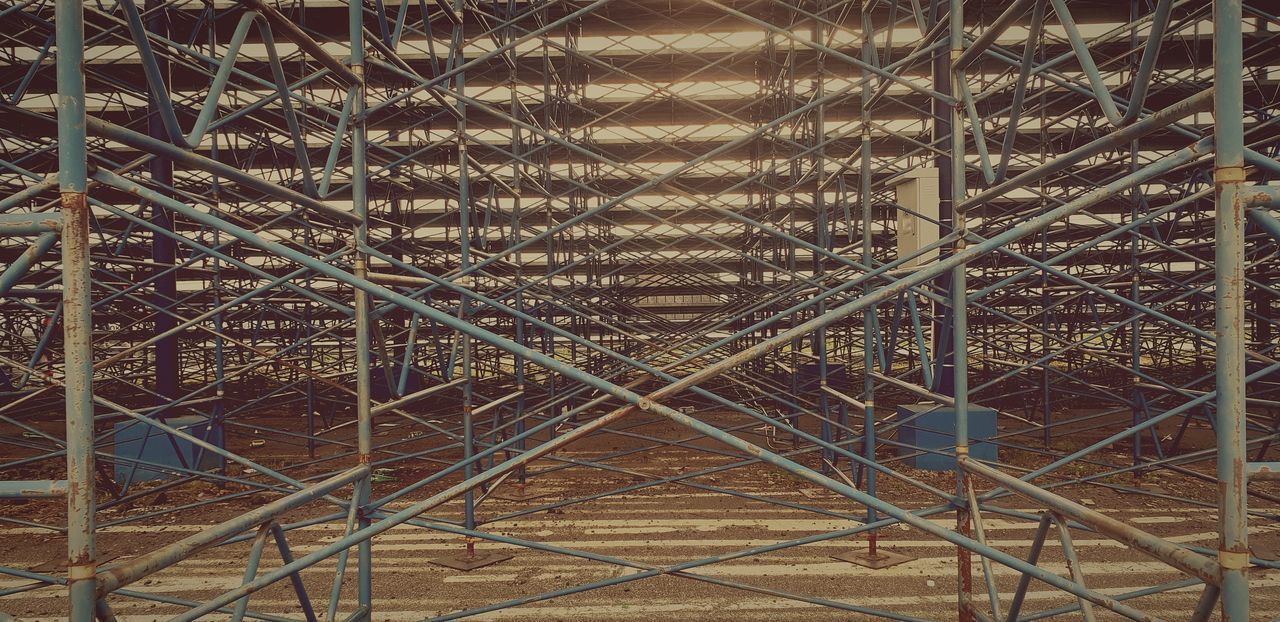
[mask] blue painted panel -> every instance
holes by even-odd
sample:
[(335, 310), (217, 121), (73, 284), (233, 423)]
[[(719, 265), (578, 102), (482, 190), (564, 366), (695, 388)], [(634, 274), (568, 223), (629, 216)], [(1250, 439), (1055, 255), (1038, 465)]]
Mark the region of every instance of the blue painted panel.
[[(906, 462), (912, 467), (936, 471), (950, 471), (955, 469), (954, 451), (955, 439), (955, 409), (950, 407), (938, 407), (937, 409), (920, 416), (897, 430), (900, 442), (924, 448), (944, 449), (948, 455), (924, 454), (908, 458)], [(995, 410), (970, 404), (969, 415), (970, 455), (976, 459), (994, 461), (998, 459), (998, 446), (984, 441), (995, 437), (997, 433)], [(897, 418), (902, 420), (934, 408), (935, 404), (898, 405)], [(908, 455), (916, 452), (911, 448), (899, 447), (898, 455)]]
[[(194, 466), (198, 447), (187, 441), (140, 422), (130, 420), (116, 424), (114, 432), (115, 455), (123, 457), (143, 460), (151, 463), (185, 468), (206, 470), (222, 466), (223, 458), (202, 449), (199, 467)], [(165, 424), (220, 447), (224, 447), (222, 424), (211, 424), (207, 418), (200, 416), (166, 417)], [(133, 463), (120, 462), (115, 465), (115, 480), (123, 486), (133, 482), (172, 478), (172, 474), (140, 466), (135, 469)]]

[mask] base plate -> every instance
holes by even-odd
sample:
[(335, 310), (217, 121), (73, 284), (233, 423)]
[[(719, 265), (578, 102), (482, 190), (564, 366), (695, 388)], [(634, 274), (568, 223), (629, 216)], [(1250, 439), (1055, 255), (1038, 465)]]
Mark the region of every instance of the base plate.
[(831, 557), (837, 560), (851, 563), (872, 569), (882, 569), (915, 560), (916, 558), (885, 549), (878, 549), (874, 556), (865, 551), (855, 551)]
[(487, 553), (479, 553), (469, 557), (465, 554), (447, 557), (431, 559), (429, 563), (465, 572), (502, 562), (513, 558), (515, 555), (498, 552), (489, 552)]
[(522, 490), (515, 487), (502, 487), (489, 494), (491, 498), (510, 501), (524, 501), (547, 496), (552, 492), (535, 488), (526, 488)]
[(1159, 486), (1150, 484), (1143, 482), (1139, 482), (1130, 484), (1129, 488), (1146, 493), (1158, 495), (1165, 495), (1169, 494), (1167, 490)]

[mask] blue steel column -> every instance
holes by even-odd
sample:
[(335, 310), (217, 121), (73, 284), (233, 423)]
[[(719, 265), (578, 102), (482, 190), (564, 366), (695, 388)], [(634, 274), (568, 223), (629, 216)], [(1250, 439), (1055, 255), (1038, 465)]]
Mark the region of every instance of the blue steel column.
[[(869, 101), (872, 91), (869, 73), (864, 67), (862, 71), (861, 109), (860, 200), (862, 207), (862, 257), (864, 265), (871, 266), (873, 259), (873, 243), (871, 226), (873, 219), (871, 120)], [(875, 461), (876, 436), (875, 431), (875, 388), (872, 370), (874, 362), (873, 347), (873, 308), (863, 311), (863, 373), (864, 457), (871, 462)], [(865, 59), (875, 58), (874, 32), (871, 15), (865, 10), (861, 17), (863, 36), (862, 54)], [(864, 470), (866, 477), (866, 493), (872, 497), (876, 496), (876, 469), (868, 468)], [(872, 529), (868, 534), (868, 556), (874, 558), (878, 555), (877, 546), (878, 530)], [(867, 524), (874, 524), (878, 519), (875, 509), (867, 506)], [(869, 282), (863, 289), (864, 295), (869, 292), (871, 286)]]
[(1240, 0), (1214, 0), (1214, 91), (1216, 213), (1215, 218), (1215, 256), (1217, 428), (1217, 467), (1219, 483), (1219, 563), (1222, 575), (1221, 605), (1224, 622), (1243, 622), (1249, 619), (1248, 581), (1245, 569), (1248, 563), (1245, 461), (1244, 302), (1244, 236), (1245, 214), (1241, 193), (1244, 177), (1242, 6)]
[[(177, 295), (177, 272), (171, 268), (176, 263), (177, 245), (171, 237), (156, 230), (152, 235), (151, 256), (155, 264), (154, 297), (155, 310), (154, 331), (157, 335), (169, 333), (177, 326), (177, 318), (171, 314)], [(160, 404), (178, 397), (180, 382), (178, 334), (165, 335), (155, 343), (155, 388)], [(147, 108), (148, 135), (159, 140), (170, 140), (163, 118), (162, 107), (168, 106), (167, 97), (161, 97), (153, 90), (148, 90)], [(158, 0), (147, 0), (144, 4), (146, 30), (163, 37), (169, 37), (169, 18), (164, 4)], [(173, 185), (173, 160), (155, 155), (149, 165), (151, 177), (163, 189)], [(165, 231), (173, 231), (173, 223), (169, 211), (157, 205), (152, 205), (151, 222)], [(162, 80), (152, 88), (167, 88), (170, 83), (170, 65), (166, 54), (158, 54), (154, 57)]]
[[(957, 490), (960, 499), (964, 499), (969, 484), (967, 473), (959, 467), (959, 461), (969, 454), (968, 428), (967, 381), (967, 288), (965, 263), (958, 263), (951, 271), (951, 303), (955, 413), (955, 442)], [(952, 106), (950, 150), (950, 195), (954, 201), (963, 201), (965, 197), (965, 141), (961, 103)], [(952, 93), (964, 93), (959, 81), (964, 79), (963, 71), (959, 70), (957, 63), (963, 51), (963, 0), (950, 0), (950, 54)], [(967, 548), (957, 547), (958, 572), (957, 581), (958, 619), (962, 622), (972, 621), (971, 602), (972, 577), (971, 553)], [(953, 213), (953, 228), (960, 236), (955, 243), (955, 252), (960, 254), (965, 248), (966, 215), (961, 209), (955, 209)], [(956, 506), (957, 531), (966, 537), (970, 537), (970, 512), (976, 510), (959, 501)]]
[[(466, 119), (467, 107), (463, 99), (457, 99), (458, 123), (458, 173), (459, 241), (460, 249), (459, 270), (466, 271), (470, 266), (470, 203), (469, 170), (466, 135), (467, 125)], [(464, 478), (470, 478), (474, 473), (474, 438), (472, 364), (472, 344), (469, 335), (464, 334), (460, 336), (462, 352), (463, 402), (462, 406)], [(453, 7), (456, 17), (453, 36), (451, 55), (458, 65), (464, 63), (465, 36), (463, 23), (465, 19), (465, 5), (463, 0), (455, 0)], [(473, 490), (468, 490), (464, 496), (464, 528), (475, 529), (475, 498)], [(464, 321), (470, 321), (469, 299), (463, 294), (459, 302), (459, 317)], [(455, 90), (465, 96), (465, 70), (455, 76)], [(467, 559), (474, 558), (474, 539), (466, 538)], [(461, 283), (466, 288), (472, 281), (470, 276)]]
[[(522, 240), (521, 212), (522, 208), (521, 141), (521, 129), (514, 121), (511, 125), (512, 173), (513, 204), (512, 209), (512, 245), (519, 245)], [(522, 436), (525, 430), (525, 387), (526, 373), (524, 356), (514, 355), (514, 373), (516, 389), (519, 393), (514, 406), (514, 435), (520, 438), (516, 446), (517, 451), (525, 450), (525, 442)], [(517, 315), (514, 319), (516, 343), (523, 347), (528, 347), (525, 318), (521, 317), (525, 312), (524, 301), (524, 290), (521, 286), (515, 295), (513, 303)], [(518, 119), (520, 110), (517, 86), (517, 72), (513, 64), (509, 74), (510, 98), (510, 114), (512, 119)], [(516, 473), (516, 495), (523, 496), (526, 492), (527, 469), (522, 465)], [(523, 259), (517, 254), (515, 262), (515, 283), (517, 287), (523, 285)]]
[[(814, 180), (814, 243), (824, 249), (830, 249), (828, 207), (825, 200), (823, 183), (827, 158), (823, 146), (826, 140), (825, 118), (826, 106), (822, 105), (817, 108), (814, 120), (813, 140), (817, 148), (813, 156), (813, 165), (817, 173)], [(832, 419), (829, 395), (825, 391), (828, 385), (828, 372), (827, 329), (823, 328), (815, 332), (813, 345), (818, 358), (819, 389), (817, 395), (819, 403), (821, 438), (827, 442), (833, 442), (835, 431), (831, 424)], [(815, 97), (823, 97), (825, 91), (823, 55), (816, 59)], [(825, 272), (825, 257), (813, 252), (811, 258), (815, 281), (821, 281)], [(814, 40), (826, 41), (826, 30), (821, 22), (815, 20), (813, 28)], [(825, 298), (817, 305), (816, 314), (821, 315), (827, 311)], [(825, 449), (820, 453), (823, 457), (822, 470), (826, 474), (829, 468), (826, 463), (828, 453)], [(831, 452), (831, 463), (837, 463), (838, 456)], [(825, 11), (825, 3), (819, 3), (818, 12)]]
[(87, 185), (83, 7), (80, 0), (58, 0), (55, 7), (56, 35), (59, 186), (62, 212), (63, 330), (65, 357), (65, 417), (67, 448), (68, 512), (67, 521), (69, 616), (70, 622), (89, 622), (94, 619), (96, 595), (95, 508), (92, 381), (92, 334)]
[[(944, 142), (951, 134), (952, 118), (956, 113), (945, 100), (934, 96), (930, 101), (930, 113), (932, 126), (931, 143), (936, 147), (934, 165), (938, 170), (939, 206), (939, 233), (943, 236), (949, 235), (953, 228), (953, 207), (961, 202), (963, 197), (952, 197), (952, 154)], [(944, 396), (954, 396), (952, 349), (947, 336), (951, 328), (948, 319), (950, 310), (940, 296), (933, 304), (932, 344), (935, 361), (934, 386), (929, 388)], [(953, 94), (950, 56), (940, 51), (934, 54), (932, 66), (933, 88), (944, 96)], [(927, 25), (932, 29), (939, 21), (948, 18), (949, 10), (945, 4), (934, 2), (927, 11), (930, 21)], [(933, 282), (939, 292), (949, 290), (950, 272), (945, 272)], [(952, 250), (945, 246), (939, 249), (939, 260), (945, 260)]]
[[(352, 191), (353, 211), (361, 219), (355, 230), (356, 243), (355, 274), (362, 279), (367, 279), (368, 255), (362, 250), (368, 246), (368, 217), (365, 104), (363, 20), (362, 2), (352, 1), (349, 6), (350, 69), (362, 82), (352, 86), (357, 92), (352, 109)], [(371, 325), (369, 294), (362, 290), (355, 290), (355, 302), (358, 441), (359, 463), (366, 466), (371, 462), (372, 444), (371, 379)], [(360, 620), (371, 620), (371, 586), (372, 542), (368, 538), (358, 544), (358, 603), (361, 613)], [(368, 504), (372, 479), (367, 477), (356, 482), (360, 529), (367, 527), (370, 522), (364, 506)]]

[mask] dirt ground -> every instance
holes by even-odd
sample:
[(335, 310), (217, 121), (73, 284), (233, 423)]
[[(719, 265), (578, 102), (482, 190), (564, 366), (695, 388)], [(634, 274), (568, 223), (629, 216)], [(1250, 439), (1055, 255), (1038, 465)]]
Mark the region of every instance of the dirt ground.
[[(432, 562), (466, 555), (467, 541), (455, 532), (464, 519), (461, 499), (419, 516), (422, 525), (394, 527), (373, 540), (372, 610), (374, 620), (417, 620), (459, 612), (476, 614), (475, 619), (558, 620), (851, 620), (876, 619), (862, 608), (936, 620), (956, 619), (958, 569), (955, 547), (913, 528), (892, 526), (878, 531), (878, 546), (911, 557), (903, 564), (875, 570), (832, 558), (868, 548), (865, 534), (831, 536), (865, 521), (865, 508), (796, 476), (759, 463), (681, 480), (679, 476), (738, 462), (708, 438), (672, 443), (693, 435), (667, 421), (637, 419), (627, 423), (626, 432), (668, 440), (666, 445), (622, 434), (598, 434), (532, 466), (529, 492), (538, 496), (518, 501), (498, 498), (516, 488), (507, 480), (478, 504), (476, 531), (509, 541), (472, 540), (478, 555), (515, 556), (465, 573)], [(1215, 485), (1211, 463), (1187, 464), (1190, 474), (1163, 470), (1145, 475), (1139, 484), (1159, 497), (1116, 488), (1136, 485), (1128, 475), (1054, 489), (1057, 493), (1179, 544), (1216, 547)], [(244, 489), (197, 481), (101, 510), (98, 546), (106, 563), (119, 563), (262, 505), (274, 496), (262, 491), (184, 510), (181, 506)], [(1125, 602), (1159, 619), (1186, 619), (1202, 591), (1177, 570), (1100, 535), (1072, 529), (1086, 586), (1115, 597), (1158, 584), (1171, 589)], [(215, 547), (127, 587), (130, 591), (186, 601), (204, 601), (243, 582), (250, 542)], [(322, 445), (317, 456), (335, 458), (310, 466), (303, 446), (264, 429), (282, 425), (279, 413), (241, 420), (247, 427), (229, 434), (231, 449), (301, 479), (355, 463), (346, 445)], [(55, 532), (6, 520), (0, 531), (0, 565), (62, 577), (66, 542)], [(982, 516), (987, 543), (1011, 556), (1027, 558), (1041, 508), (1025, 498), (1006, 497), (992, 504), (1009, 512), (987, 511)], [(22, 620), (65, 620), (65, 590), (48, 586), (0, 597), (0, 610)], [(1260, 484), (1251, 502), (1250, 536), (1255, 555), (1273, 560), (1280, 549), (1280, 527), (1273, 519), (1275, 489)], [(458, 460), (460, 453), (448, 451), (392, 465), (388, 481), (374, 484), (373, 499), (381, 498)], [(252, 595), (249, 616), (303, 618), (292, 584), (284, 580)], [(876, 481), (876, 496), (911, 511), (936, 506), (940, 498), (910, 483), (881, 474)], [(117, 593), (109, 600), (120, 621), (164, 620), (187, 608)], [(1280, 617), (1280, 571), (1253, 570), (1251, 597), (1255, 620)], [(304, 556), (342, 536), (344, 519), (338, 517), (287, 532), (293, 556)], [(300, 574), (309, 597), (323, 619), (338, 562), (330, 557)], [(377, 443), (400, 440), (393, 451), (408, 453), (441, 445), (438, 435), (411, 436), (411, 428), (380, 420)], [(0, 505), (1, 517), (45, 524), (58, 524), (64, 511), (57, 502)], [(1076, 605), (1074, 598), (1033, 580), (1022, 609), (1024, 615)], [(905, 467), (887, 446), (876, 456), (903, 475), (943, 491), (955, 490), (954, 475)], [(996, 563), (992, 571), (1001, 619), (1022, 575)], [(1058, 535), (1051, 530), (1038, 566), (1060, 575), (1069, 575)], [(1008, 473), (1045, 464), (1046, 456), (1004, 448), (1000, 456)], [(285, 524), (342, 512), (340, 507), (318, 500), (279, 519)], [(342, 588), (337, 620), (354, 610), (356, 583), (353, 552)], [(459, 480), (448, 478), (390, 502), (384, 509), (394, 512)], [(990, 615), (992, 607), (977, 557), (972, 560), (973, 600)], [(1098, 432), (1062, 433), (1051, 448), (1062, 453), (1098, 439)], [(1081, 461), (1039, 481), (1043, 485), (1096, 472), (1100, 466)], [(737, 434), (781, 452), (792, 448), (789, 438), (768, 439), (750, 426)], [(1127, 465), (1130, 446), (1118, 444), (1095, 455), (1101, 461)], [(746, 423), (741, 417), (719, 411), (696, 415), (723, 428)], [(1213, 436), (1196, 423), (1187, 431), (1191, 450)], [(605, 460), (613, 471), (580, 464), (645, 446), (647, 450)], [(268, 545), (260, 574), (280, 566), (280, 552)], [(0, 576), (0, 591), (20, 590), (29, 579)], [(6, 479), (51, 477), (39, 464)], [(939, 512), (928, 519), (954, 529), (955, 513)], [(797, 461), (820, 470), (817, 454), (798, 454)], [(233, 464), (227, 474), (265, 480)], [(1121, 618), (1095, 606), (1098, 620)], [(773, 546), (803, 538), (813, 541), (799, 546)], [(1051, 619), (1080, 619), (1078, 610)], [(641, 485), (655, 478), (672, 479), (665, 484)], [(334, 434), (333, 440), (348, 444), (350, 435)], [(748, 555), (757, 546), (777, 549)], [(1027, 436), (1008, 440), (1030, 446)], [(573, 593), (544, 598), (557, 590)], [(847, 461), (837, 466), (850, 476)], [(153, 515), (119, 524), (120, 519)]]

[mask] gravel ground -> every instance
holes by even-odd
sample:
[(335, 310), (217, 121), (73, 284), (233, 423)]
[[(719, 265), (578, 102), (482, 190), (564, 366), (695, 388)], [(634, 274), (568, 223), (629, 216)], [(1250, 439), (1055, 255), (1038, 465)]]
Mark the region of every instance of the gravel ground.
[[(522, 606), (479, 613), (474, 619), (531, 620), (863, 620), (872, 616), (820, 606), (824, 601), (936, 620), (956, 619), (956, 549), (916, 530), (893, 527), (880, 531), (879, 545), (913, 558), (892, 568), (870, 570), (831, 557), (867, 548), (865, 537), (847, 536), (752, 556), (732, 555), (747, 549), (855, 527), (862, 513), (845, 500), (786, 473), (757, 465), (697, 478), (694, 482), (787, 502), (789, 507), (676, 483), (652, 486), (549, 510), (525, 512), (540, 505), (614, 489), (643, 480), (629, 473), (669, 477), (731, 462), (731, 457), (670, 445), (610, 462), (629, 471), (622, 473), (579, 467), (557, 470), (535, 480), (536, 499), (517, 501), (488, 497), (478, 507), (479, 531), (624, 561), (626, 565), (486, 541), (476, 543), (478, 554), (510, 554), (513, 558), (465, 573), (436, 565), (431, 561), (465, 555), (464, 538), (427, 527), (399, 525), (374, 540), (373, 619), (413, 621), (528, 598)], [(1147, 484), (1204, 502), (1194, 504), (1117, 491), (1104, 486), (1072, 486), (1057, 491), (1135, 526), (1180, 543), (1213, 547), (1217, 539), (1212, 482), (1165, 472), (1146, 479)], [(1087, 586), (1114, 596), (1182, 579), (1180, 572), (1095, 533), (1071, 530)], [(216, 547), (128, 587), (133, 591), (195, 601), (206, 599), (242, 583), (249, 543)], [(100, 530), (99, 549), (119, 562), (262, 504), (261, 494), (195, 510), (169, 514)], [(0, 527), (0, 564), (59, 576), (64, 540), (37, 527)], [(65, 620), (64, 589), (42, 588), (0, 598), (0, 610), (23, 620)], [(988, 511), (983, 517), (988, 543), (1012, 555), (1027, 557), (1036, 522)], [(1129, 600), (1131, 605), (1161, 619), (1187, 619), (1202, 589), (1191, 586)], [(1255, 570), (1251, 576), (1254, 619), (1270, 620), (1280, 615), (1280, 571)], [(250, 613), (301, 618), (298, 601), (288, 580), (253, 595)], [(121, 621), (164, 620), (182, 612), (185, 607), (114, 595), (109, 601)], [(161, 501), (102, 512), (101, 522), (213, 495), (213, 485), (196, 484), (174, 489)], [(341, 520), (289, 531), (288, 540), (295, 557), (312, 551), (342, 535)], [(323, 617), (337, 562), (330, 558), (301, 574), (308, 593)], [(640, 446), (638, 440), (602, 434), (557, 456), (587, 461), (609, 451)], [(882, 476), (879, 495), (911, 510), (936, 504), (928, 493)], [(1028, 614), (1076, 604), (1074, 598), (1033, 581), (1022, 612)], [(1256, 555), (1272, 558), (1280, 542), (1280, 524), (1259, 515), (1250, 524)], [(429, 463), (396, 469), (397, 481), (376, 485), (375, 498), (440, 468)], [(1059, 540), (1051, 533), (1038, 565), (1065, 577), (1068, 573)], [(997, 565), (993, 573), (1003, 617), (1020, 575)], [(57, 505), (4, 506), (5, 516), (41, 521), (57, 516)], [(462, 519), (461, 502), (452, 502), (420, 518), (439, 526)], [(642, 569), (726, 557), (731, 559), (689, 567), (688, 573), (645, 576)], [(907, 474), (946, 491), (953, 486), (950, 474), (901, 469)], [(981, 566), (973, 560), (974, 600), (990, 611)], [(338, 620), (353, 609), (355, 574), (348, 570)], [(633, 429), (672, 440), (684, 435), (663, 422)], [(319, 502), (284, 517), (286, 523), (336, 510)], [(607, 581), (617, 583), (551, 599), (537, 598), (544, 593)], [(1040, 511), (1025, 499), (1005, 498), (995, 505), (1028, 513)], [(1043, 458), (1010, 455), (1008, 469), (1032, 466)], [(0, 591), (24, 586), (26, 579), (0, 576)], [(431, 487), (389, 505), (396, 510), (436, 489)], [(263, 569), (279, 567), (280, 555), (269, 546)], [(1250, 509), (1274, 512), (1275, 503), (1254, 498)], [(954, 513), (931, 516), (940, 526), (955, 527)], [(1124, 447), (1100, 456), (1123, 463)], [(534, 466), (540, 470), (565, 464), (545, 459)], [(1098, 620), (1121, 619), (1095, 607)], [(1078, 611), (1052, 619), (1080, 619)]]

